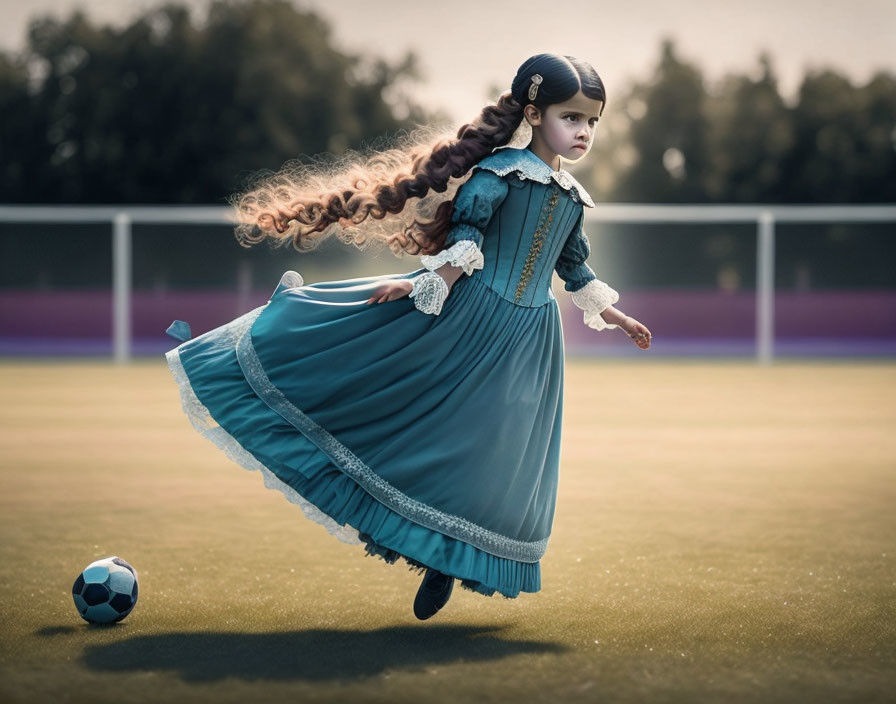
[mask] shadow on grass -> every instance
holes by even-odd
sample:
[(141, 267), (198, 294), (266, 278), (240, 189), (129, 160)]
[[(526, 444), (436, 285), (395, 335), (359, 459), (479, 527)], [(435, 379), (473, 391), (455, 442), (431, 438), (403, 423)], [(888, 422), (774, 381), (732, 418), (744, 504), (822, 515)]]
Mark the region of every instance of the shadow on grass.
[[(248, 680), (352, 680), (377, 675), (388, 669), (415, 669), (458, 662), (485, 662), (522, 654), (567, 652), (571, 648), (557, 643), (507, 640), (495, 634), (502, 626), (433, 625), (424, 627), (400, 626), (369, 631), (322, 629), (276, 633), (174, 633), (136, 637), (107, 644), (86, 646), (82, 657), (84, 664), (94, 671), (119, 672), (165, 670), (178, 673), (183, 680), (194, 682), (236, 677)], [(46, 637), (59, 634), (59, 629), (46, 628), (37, 633)]]

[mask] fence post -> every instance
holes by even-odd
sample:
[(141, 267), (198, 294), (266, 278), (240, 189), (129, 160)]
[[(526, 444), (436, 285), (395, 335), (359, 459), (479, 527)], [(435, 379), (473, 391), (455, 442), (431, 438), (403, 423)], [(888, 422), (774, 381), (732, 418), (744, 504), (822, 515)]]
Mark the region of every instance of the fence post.
[(131, 310), (132, 244), (131, 219), (128, 213), (120, 212), (115, 214), (113, 221), (113, 296), (112, 327), (114, 359), (117, 364), (127, 363), (131, 357)]
[(773, 214), (764, 210), (758, 217), (757, 240), (756, 312), (756, 352), (758, 364), (769, 365), (773, 362), (774, 350), (774, 266), (775, 236), (775, 222)]

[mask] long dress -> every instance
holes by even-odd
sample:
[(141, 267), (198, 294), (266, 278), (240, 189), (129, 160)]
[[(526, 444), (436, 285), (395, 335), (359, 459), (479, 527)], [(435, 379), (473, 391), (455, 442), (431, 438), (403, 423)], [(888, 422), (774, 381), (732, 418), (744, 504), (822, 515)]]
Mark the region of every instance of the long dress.
[[(504, 147), (479, 162), (457, 192), (445, 249), (421, 260), (423, 267), (410, 272), (306, 284), (297, 272), (285, 273), (269, 302), (166, 353), (168, 364), (179, 386), (183, 407), (195, 427), (244, 468), (261, 471), (266, 487), (278, 490), (336, 537), (392, 564), (400, 557), (420, 573), (427, 566), (458, 578), (462, 587), (491, 597), (496, 591), (509, 598), (541, 589), (540, 561), (547, 547), (554, 517), (560, 458), (565, 347), (559, 311), (550, 283), (555, 270), (594, 330), (609, 327), (598, 314), (619, 297), (585, 262), (591, 249), (583, 229), (584, 207), (595, 205), (583, 188), (565, 171), (555, 171), (530, 150)], [(432, 295), (409, 296), (383, 303), (366, 303), (378, 286), (388, 279), (410, 279), (419, 293), (446, 261), (465, 271), (433, 308)]]

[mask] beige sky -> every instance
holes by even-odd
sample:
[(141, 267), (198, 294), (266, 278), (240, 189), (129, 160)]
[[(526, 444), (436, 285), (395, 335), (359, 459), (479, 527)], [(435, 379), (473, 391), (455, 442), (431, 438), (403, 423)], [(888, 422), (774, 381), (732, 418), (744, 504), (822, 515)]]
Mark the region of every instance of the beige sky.
[[(866, 81), (876, 68), (896, 72), (896, 3), (891, 0), (863, 0), (823, 2), (816, 0), (742, 0), (735, 5), (713, 0), (631, 0), (627, 2), (602, 3), (568, 0), (537, 2), (499, 0), (445, 0), (438, 2), (415, 0), (295, 0), (298, 6), (313, 8), (331, 21), (337, 43), (346, 50), (396, 58), (412, 47), (419, 53), (427, 81), (417, 89), (417, 98), (433, 107), (441, 107), (461, 122), (474, 118), (485, 101), (495, 98), (485, 90), (491, 84), (509, 85), (518, 65), (532, 54), (548, 51), (574, 55), (592, 63), (606, 84), (610, 110), (614, 87), (648, 75), (657, 60), (660, 40), (666, 35), (675, 39), (682, 57), (699, 63), (710, 82), (729, 71), (755, 71), (760, 50), (771, 52), (785, 97), (793, 94), (805, 69), (832, 66), (860, 81)], [(151, 0), (0, 0), (0, 49), (21, 48), (28, 18), (39, 11), (66, 13), (81, 6), (96, 20), (121, 24), (143, 9), (159, 4)], [(200, 11), (209, 0), (187, 0)]]

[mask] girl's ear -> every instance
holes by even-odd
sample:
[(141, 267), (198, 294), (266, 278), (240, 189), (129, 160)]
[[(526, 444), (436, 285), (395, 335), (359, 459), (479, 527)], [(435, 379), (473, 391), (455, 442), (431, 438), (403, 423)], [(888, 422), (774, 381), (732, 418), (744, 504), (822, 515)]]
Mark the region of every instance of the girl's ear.
[(530, 103), (524, 107), (524, 115), (528, 122), (532, 126), (537, 126), (541, 124), (542, 117), (540, 109)]

